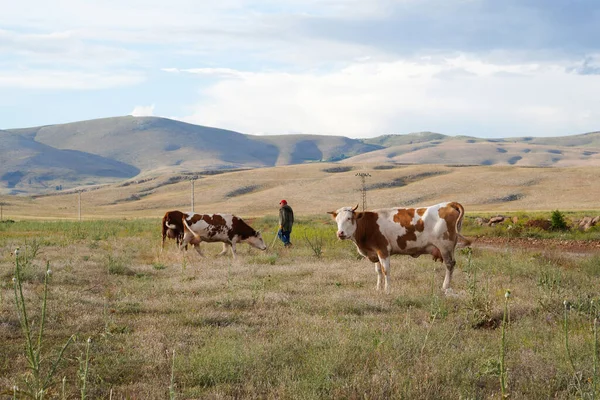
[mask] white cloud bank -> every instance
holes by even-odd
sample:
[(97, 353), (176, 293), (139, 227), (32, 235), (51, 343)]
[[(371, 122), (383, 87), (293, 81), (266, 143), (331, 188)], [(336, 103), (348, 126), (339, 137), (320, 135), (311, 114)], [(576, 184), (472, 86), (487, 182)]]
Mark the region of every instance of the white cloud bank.
[(117, 71), (109, 72), (54, 70), (0, 70), (0, 87), (31, 89), (54, 90), (87, 90), (106, 89), (134, 85), (142, 82), (146, 79), (142, 73), (126, 72)]
[(460, 134), (484, 137), (537, 136), (557, 136), (597, 130), (600, 125), (600, 75), (582, 75), (570, 72), (565, 65), (517, 64), (496, 65), (463, 56), (437, 62), (430, 60), (358, 63), (327, 73), (243, 72), (217, 69), (181, 70), (177, 72), (212, 74), (221, 79), (202, 91), (202, 100), (193, 107), (193, 112), (181, 119), (187, 122), (235, 130), (246, 133), (263, 134), (307, 133), (367, 137), (390, 133), (404, 133), (427, 130), (453, 135)]
[(134, 109), (129, 114), (135, 117), (150, 116), (154, 116), (154, 112), (155, 106), (153, 103), (152, 105), (146, 106), (141, 106), (139, 105), (134, 107)]

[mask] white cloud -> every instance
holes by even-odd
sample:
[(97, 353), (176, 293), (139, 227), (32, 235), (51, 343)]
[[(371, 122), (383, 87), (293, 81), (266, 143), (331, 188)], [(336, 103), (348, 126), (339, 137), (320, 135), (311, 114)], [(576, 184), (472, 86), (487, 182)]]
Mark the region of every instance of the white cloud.
[(235, 77), (241, 77), (248, 76), (248, 73), (243, 72), (228, 68), (194, 68), (188, 69), (166, 68), (160, 69), (165, 72), (176, 73), (187, 73), (200, 75), (213, 76), (222, 78)]
[(53, 70), (0, 70), (0, 87), (52, 90), (87, 90), (104, 89), (134, 85), (142, 82), (146, 79), (143, 74), (127, 72), (115, 72), (111, 73), (105, 72), (58, 71)]
[[(600, 101), (597, 94), (600, 89), (600, 75), (585, 76), (569, 73), (563, 65), (520, 64), (498, 65), (488, 64), (473, 57), (461, 56), (441, 63), (426, 61), (408, 61), (357, 63), (329, 73), (236, 73), (234, 79), (223, 79), (203, 91), (204, 98), (183, 121), (257, 134), (282, 134), (296, 132), (366, 137), (389, 133), (404, 133), (431, 129), (442, 133), (494, 137), (524, 135), (543, 136), (574, 134), (596, 129), (600, 124)], [(458, 67), (462, 73), (453, 73)]]
[[(310, 132), (361, 136), (428, 129), (448, 133), (500, 135), (523, 131), (527, 134), (559, 134), (597, 129), (600, 106), (592, 93), (598, 90), (599, 59), (598, 26), (594, 17), (597, 6), (594, 0), (580, 0), (578, 7), (565, 8), (553, 1), (439, 0), (201, 0), (104, 0), (99, 2), (22, 0), (4, 3), (0, 17), (0, 87), (64, 90), (107, 89), (144, 83), (143, 92), (150, 94), (144, 105), (159, 97), (169, 106), (168, 114), (185, 114), (188, 121), (256, 133)], [(133, 90), (119, 92), (119, 110), (137, 103), (139, 93)], [(198, 91), (193, 82), (198, 77), (202, 97), (192, 109), (185, 103)], [(39, 100), (31, 90), (20, 112), (30, 118), (30, 104)], [(64, 106), (75, 111), (74, 103)]]
[(154, 116), (154, 112), (155, 106), (153, 103), (152, 105), (146, 106), (141, 106), (139, 105), (134, 107), (134, 108), (130, 113), (130, 115), (137, 117), (148, 116)]

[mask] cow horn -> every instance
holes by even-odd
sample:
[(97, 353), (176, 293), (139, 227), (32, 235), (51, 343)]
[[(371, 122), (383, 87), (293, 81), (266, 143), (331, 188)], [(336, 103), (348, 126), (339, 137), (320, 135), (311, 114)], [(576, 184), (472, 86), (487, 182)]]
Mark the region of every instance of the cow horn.
[(353, 209), (352, 207), (352, 212), (355, 212), (357, 209), (359, 205), (357, 204)]

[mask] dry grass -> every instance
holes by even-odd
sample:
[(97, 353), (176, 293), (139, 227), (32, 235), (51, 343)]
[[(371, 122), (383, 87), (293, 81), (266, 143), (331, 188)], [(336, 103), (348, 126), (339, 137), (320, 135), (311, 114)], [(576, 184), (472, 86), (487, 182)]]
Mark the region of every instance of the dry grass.
[[(597, 209), (600, 187), (595, 183), (600, 172), (600, 167), (562, 168), (531, 168), (511, 166), (483, 167), (456, 167), (436, 165), (397, 166), (391, 169), (377, 169), (381, 164), (356, 165), (354, 169), (346, 172), (330, 173), (322, 171), (340, 165), (319, 163), (306, 165), (258, 169), (203, 177), (195, 182), (195, 212), (229, 212), (245, 217), (276, 215), (279, 199), (286, 198), (298, 215), (314, 215), (361, 202), (360, 179), (354, 175), (358, 172), (368, 172), (372, 176), (366, 182), (371, 186), (384, 186), (399, 179), (408, 182), (406, 186), (368, 191), (368, 208), (377, 208), (398, 205), (422, 206), (444, 201), (457, 201), (462, 203), (468, 213), (476, 211), (501, 212), (524, 210), (584, 210)], [(178, 209), (185, 211), (190, 209), (190, 183), (186, 181), (165, 185), (170, 175), (162, 175), (141, 183), (106, 186), (82, 193), (82, 215), (84, 220), (107, 218), (136, 218), (161, 217), (168, 210)], [(78, 218), (78, 197), (75, 193), (35, 198), (0, 196), (0, 201), (8, 203), (3, 209), (4, 218), (21, 219), (45, 218), (74, 220)], [(230, 197), (231, 193), (251, 186), (254, 191)]]
[[(335, 241), (332, 226), (323, 220), (304, 221), (293, 233), (294, 248), (284, 249), (279, 244), (266, 253), (241, 245), (239, 260), (212, 257), (221, 250), (219, 245), (205, 245), (206, 260), (189, 253), (184, 260), (171, 243), (164, 253), (159, 252), (158, 220), (69, 223), (17, 223), (3, 229), (0, 239), (0, 391), (20, 383), (26, 371), (22, 337), (14, 310), (12, 287), (13, 260), (9, 253), (17, 245), (25, 248), (35, 236), (41, 243), (39, 255), (26, 275), (25, 292), (33, 319), (37, 320), (41, 283), (37, 271), (49, 260), (53, 271), (48, 303), (47, 351), (52, 352), (71, 334), (77, 334), (77, 344), (70, 348), (58, 375), (67, 377), (68, 398), (78, 397), (77, 370), (87, 337), (92, 337), (87, 392), (93, 398), (133, 399), (168, 399), (173, 349), (176, 355), (174, 373), (178, 399), (290, 399), (489, 398), (500, 394), (498, 367), (500, 333), (497, 322), (502, 316), (505, 288), (512, 288), (511, 321), (507, 333), (508, 390), (515, 399), (569, 398), (575, 395), (574, 379), (563, 348), (562, 303), (565, 298), (572, 302), (570, 344), (576, 367), (584, 379), (586, 393), (590, 392), (592, 375), (591, 299), (598, 300), (598, 257), (567, 258), (555, 253), (534, 253), (505, 248), (494, 250), (475, 248), (470, 264), (465, 254), (458, 254), (458, 267), (454, 276), (455, 295), (445, 297), (440, 290), (444, 274), (441, 266), (426, 258), (395, 257), (392, 261), (392, 294), (385, 295), (374, 290), (376, 275), (372, 264), (358, 259), (351, 243)], [(323, 255), (319, 260), (302, 238), (305, 231), (309, 235), (324, 234)], [(258, 219), (253, 223), (266, 232), (265, 239), (270, 244), (272, 219)], [(58, 397), (58, 387), (51, 396)]]

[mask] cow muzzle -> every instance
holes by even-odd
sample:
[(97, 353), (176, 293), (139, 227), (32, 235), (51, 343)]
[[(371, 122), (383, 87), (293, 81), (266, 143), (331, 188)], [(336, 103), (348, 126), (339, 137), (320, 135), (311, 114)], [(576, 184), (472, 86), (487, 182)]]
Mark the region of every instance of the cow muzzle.
[(340, 231), (337, 232), (337, 237), (342, 240), (346, 239), (347, 237), (344, 232)]

